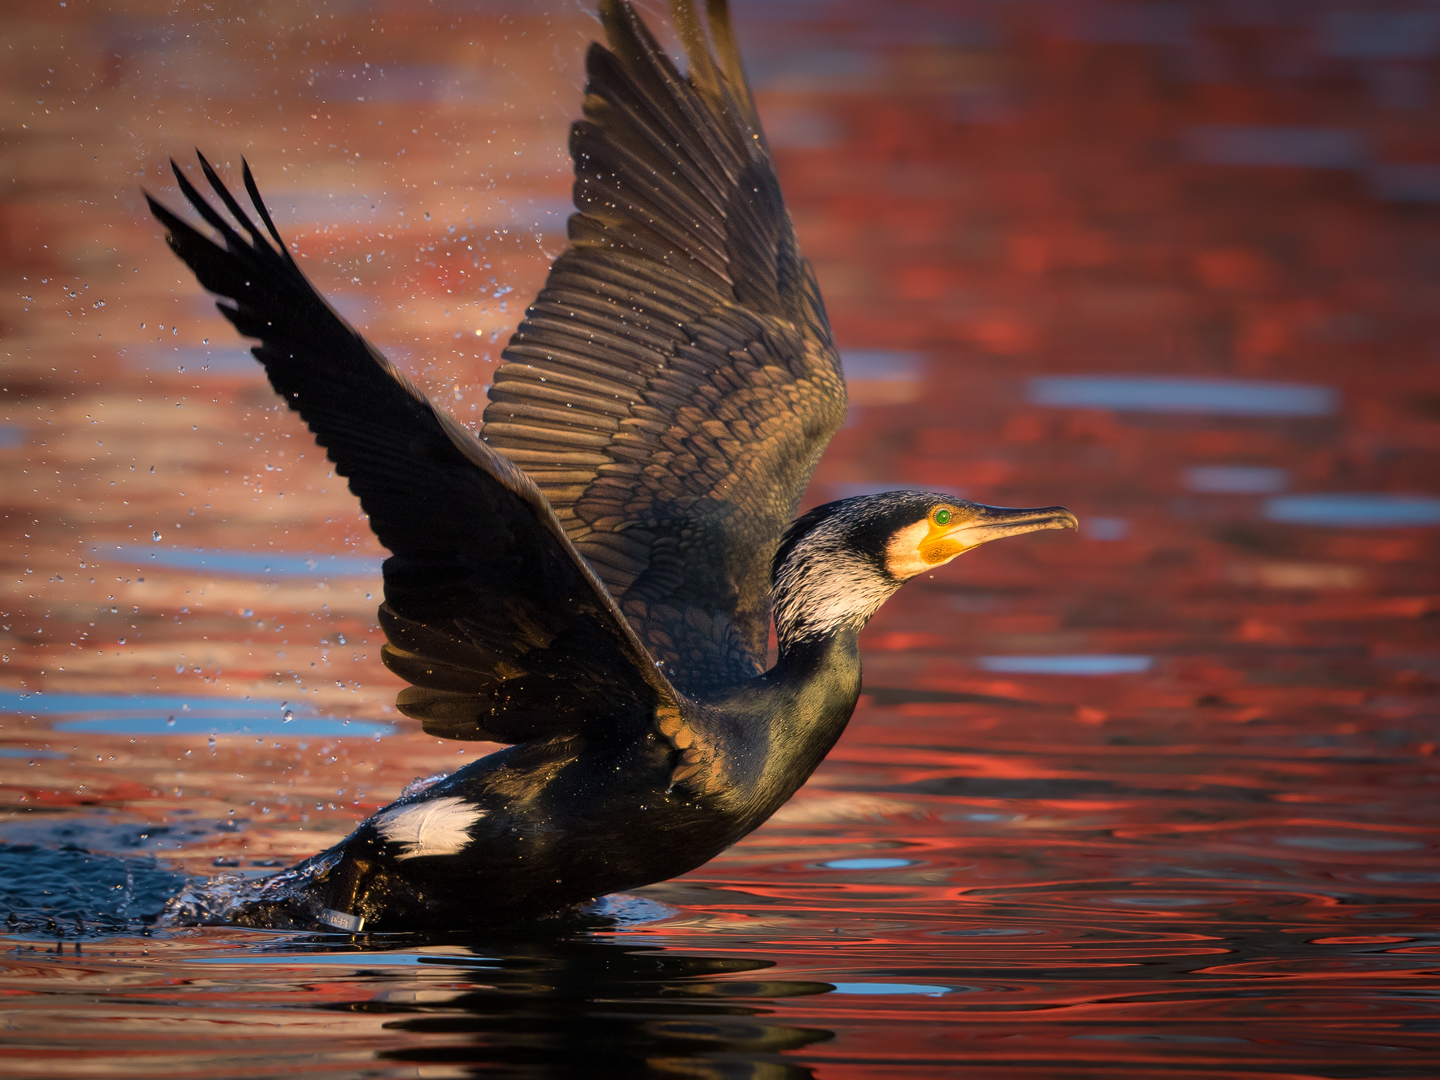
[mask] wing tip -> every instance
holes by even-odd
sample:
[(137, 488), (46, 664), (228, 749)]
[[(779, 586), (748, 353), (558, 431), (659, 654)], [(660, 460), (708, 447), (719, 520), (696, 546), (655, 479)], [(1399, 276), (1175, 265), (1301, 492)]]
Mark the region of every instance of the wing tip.
[[(703, 16), (695, 0), (669, 0), (671, 21), (681, 39), (689, 71), (687, 81), (718, 115), (729, 117), (747, 143), (755, 144), (768, 160), (770, 150), (739, 51), (727, 0), (706, 0)], [(670, 60), (630, 0), (600, 0), (599, 15), (610, 49), (628, 69), (636, 60), (670, 69), (668, 73), (678, 76)]]

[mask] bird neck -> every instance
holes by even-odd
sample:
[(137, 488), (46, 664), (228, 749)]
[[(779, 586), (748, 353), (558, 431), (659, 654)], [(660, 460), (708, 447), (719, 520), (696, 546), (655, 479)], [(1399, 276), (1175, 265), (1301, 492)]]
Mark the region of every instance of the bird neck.
[(848, 673), (853, 670), (857, 676), (860, 669), (860, 657), (858, 642), (861, 627), (847, 624), (831, 628), (828, 633), (780, 641), (776, 663), (771, 673), (784, 682), (810, 681), (825, 672)]
[(782, 647), (775, 667), (764, 677), (769, 683), (771, 722), (769, 735), (771, 764), (788, 779), (786, 798), (815, 769), (841, 735), (857, 703), (861, 686), (861, 664), (858, 644), (859, 628), (841, 628), (823, 638), (810, 638)]
[(726, 803), (735, 816), (736, 838), (763, 822), (803, 784), (843, 732), (859, 697), (861, 677), (858, 630), (842, 630), (828, 636), (787, 643), (773, 668), (749, 681), (733, 686), (698, 704), (698, 719), (709, 724), (715, 744), (724, 746), (722, 762)]

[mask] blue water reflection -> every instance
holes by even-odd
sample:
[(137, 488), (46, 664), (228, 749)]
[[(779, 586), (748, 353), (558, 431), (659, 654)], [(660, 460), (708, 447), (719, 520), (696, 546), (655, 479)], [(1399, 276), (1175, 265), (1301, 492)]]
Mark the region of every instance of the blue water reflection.
[(1260, 125), (1195, 125), (1184, 132), (1183, 141), (1187, 154), (1192, 160), (1210, 164), (1267, 167), (1346, 169), (1359, 167), (1367, 159), (1364, 144), (1357, 132), (1346, 128)]
[(846, 350), (842, 355), (842, 362), (847, 382), (872, 380), (895, 381), (918, 381), (924, 377), (924, 357), (918, 353), (900, 350)]
[(1153, 666), (1153, 657), (1141, 655), (1022, 655), (1018, 656), (990, 656), (978, 658), (980, 666), (986, 671), (1019, 674), (1082, 675), (1086, 676), (1143, 673)]
[(288, 721), (237, 717), (193, 715), (116, 717), (100, 719), (78, 719), (57, 721), (54, 725), (56, 731), (138, 735), (194, 735), (199, 734), (282, 735), (329, 737), (381, 737), (395, 734), (394, 725), (365, 721), (354, 721), (323, 717), (298, 718)]
[(926, 984), (892, 983), (872, 982), (843, 982), (834, 984), (834, 993), (858, 995), (892, 995), (915, 994), (935, 997), (939, 997), (952, 992), (952, 987)]
[(1322, 31), (1321, 50), (1329, 56), (1369, 60), (1416, 59), (1432, 56), (1440, 47), (1440, 12), (1432, 10), (1379, 10), (1364, 8), (1358, 10), (1327, 10), (1318, 20)]
[(218, 549), (151, 548), (140, 545), (95, 545), (90, 549), (101, 559), (188, 570), (207, 570), (217, 575), (249, 577), (357, 577), (378, 576), (381, 572), (382, 558), (325, 554), (243, 552)]
[(1126, 539), (1130, 533), (1130, 523), (1127, 519), (1116, 517), (1085, 515), (1081, 535), (1087, 539), (1101, 541), (1118, 541)]
[(143, 735), (231, 734), (377, 738), (394, 734), (398, 728), (391, 723), (341, 718), (319, 714), (311, 707), (271, 699), (241, 700), (163, 695), (128, 695), (24, 692), (15, 690), (0, 690), (0, 713), (31, 716), (48, 715), (63, 717), (52, 725), (58, 731)]
[(1264, 510), (1265, 517), (1272, 521), (1287, 523), (1349, 527), (1395, 527), (1440, 525), (1440, 497), (1361, 493), (1357, 494), (1318, 494), (1283, 496), (1267, 500)]
[(1103, 376), (1044, 376), (1029, 380), (1029, 400), (1036, 405), (1152, 412), (1252, 416), (1328, 416), (1338, 412), (1339, 395), (1333, 387), (1312, 384), (1211, 378)]
[(1289, 471), (1283, 468), (1248, 466), (1197, 466), (1186, 470), (1185, 483), (1188, 490), (1205, 493), (1251, 494), (1270, 494), (1284, 490), (1289, 480)]
[(387, 967), (450, 966), (468, 969), (490, 969), (499, 967), (499, 961), (481, 956), (406, 951), (386, 952), (366, 950), (362, 952), (343, 952), (331, 953), (316, 951), (290, 953), (280, 952), (257, 955), (230, 955), (199, 957), (194, 962), (208, 964), (259, 965), (277, 967), (309, 967), (313, 965), (331, 965), (370, 968)]

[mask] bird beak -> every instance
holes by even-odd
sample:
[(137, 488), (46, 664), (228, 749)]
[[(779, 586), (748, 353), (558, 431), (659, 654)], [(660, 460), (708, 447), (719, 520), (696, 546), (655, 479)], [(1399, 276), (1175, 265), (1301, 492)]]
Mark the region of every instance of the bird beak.
[(970, 508), (974, 513), (943, 532), (944, 539), (958, 543), (966, 550), (997, 539), (1040, 530), (1072, 528), (1078, 529), (1078, 518), (1064, 506), (1019, 509), (973, 504)]

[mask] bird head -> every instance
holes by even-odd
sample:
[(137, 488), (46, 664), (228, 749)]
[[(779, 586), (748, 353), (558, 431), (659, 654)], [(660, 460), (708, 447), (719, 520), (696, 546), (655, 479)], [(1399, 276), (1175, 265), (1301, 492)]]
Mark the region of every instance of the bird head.
[(780, 644), (827, 636), (844, 627), (860, 628), (889, 596), (907, 580), (946, 564), (967, 551), (994, 540), (1043, 529), (1078, 528), (1076, 516), (1063, 506), (1019, 509), (982, 505), (937, 492), (895, 491), (846, 499), (819, 506), (797, 519), (783, 537), (772, 564), (774, 615)]

